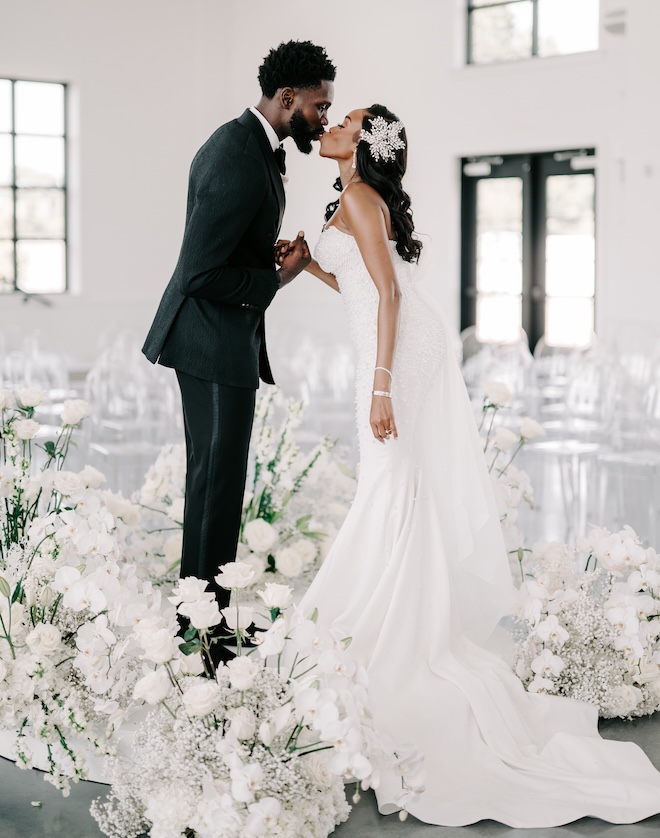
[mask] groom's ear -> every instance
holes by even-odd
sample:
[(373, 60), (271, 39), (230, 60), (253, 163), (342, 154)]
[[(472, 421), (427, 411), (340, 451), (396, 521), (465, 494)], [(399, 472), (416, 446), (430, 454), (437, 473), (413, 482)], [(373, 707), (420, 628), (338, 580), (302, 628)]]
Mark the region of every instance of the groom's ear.
[(295, 95), (293, 88), (289, 87), (284, 87), (278, 91), (280, 103), (284, 110), (290, 110), (294, 103)]

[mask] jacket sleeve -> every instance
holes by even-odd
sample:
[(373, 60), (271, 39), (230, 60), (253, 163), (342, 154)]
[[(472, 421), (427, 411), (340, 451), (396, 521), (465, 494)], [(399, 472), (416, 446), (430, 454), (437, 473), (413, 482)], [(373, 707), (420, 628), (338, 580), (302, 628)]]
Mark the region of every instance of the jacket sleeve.
[(277, 269), (239, 267), (228, 264), (231, 254), (254, 218), (262, 202), (267, 185), (258, 162), (246, 155), (237, 154), (224, 158), (222, 170), (211, 177), (203, 178), (197, 187), (191, 211), (187, 221), (177, 270), (178, 286), (182, 295), (212, 302), (255, 308), (263, 311), (268, 307), (280, 286)]

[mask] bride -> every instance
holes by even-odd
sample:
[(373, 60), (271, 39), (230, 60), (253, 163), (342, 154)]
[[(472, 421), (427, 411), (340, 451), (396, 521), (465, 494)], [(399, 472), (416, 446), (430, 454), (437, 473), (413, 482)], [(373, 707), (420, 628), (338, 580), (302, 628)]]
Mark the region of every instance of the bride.
[[(512, 610), (515, 596), (497, 512), (473, 416), (443, 316), (413, 281), (413, 267), (422, 247), (415, 237), (410, 202), (401, 182), (406, 169), (407, 141), (403, 124), (382, 105), (353, 111), (323, 136), (319, 154), (339, 162), (341, 198), (328, 208), (325, 227), (308, 270), (342, 295), (357, 356), (357, 415), (361, 462), (358, 488), (351, 510), (326, 560), (300, 605), (306, 613), (317, 607), (320, 621), (352, 639), (351, 652), (368, 669), (372, 710), (379, 731), (426, 754), (426, 790), (408, 808), (420, 821), (443, 825), (464, 825), (488, 818), (516, 827), (549, 827), (590, 815), (615, 823), (636, 822), (660, 811), (660, 774), (634, 743), (601, 740), (597, 730), (597, 707), (570, 699), (528, 693), (502, 658), (485, 648), (500, 618)], [(376, 793), (382, 814), (394, 813), (401, 790), (400, 776), (385, 776)]]

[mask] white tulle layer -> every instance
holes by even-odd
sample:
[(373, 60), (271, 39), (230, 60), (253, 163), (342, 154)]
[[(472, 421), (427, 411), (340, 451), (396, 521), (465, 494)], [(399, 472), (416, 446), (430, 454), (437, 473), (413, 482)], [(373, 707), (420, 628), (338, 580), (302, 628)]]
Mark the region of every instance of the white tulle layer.
[[(360, 428), (361, 460), (359, 485), (352, 508), (325, 562), (300, 605), (306, 612), (317, 606), (321, 622), (352, 638), (351, 651), (368, 669), (373, 713), (378, 727), (396, 743), (415, 745), (426, 754), (426, 791), (408, 808), (415, 817), (435, 825), (465, 825), (489, 818), (514, 827), (550, 827), (590, 815), (615, 823), (635, 822), (660, 811), (660, 775), (636, 744), (601, 740), (597, 730), (597, 708), (577, 701), (527, 693), (507, 663), (482, 647), (501, 616), (509, 611), (515, 594), (478, 436), (457, 363), (449, 354), (427, 382), (423, 397), (397, 405), (400, 439), (383, 445), (375, 441), (363, 420)], [(399, 777), (385, 776), (376, 794), (382, 814), (394, 812), (401, 789)], [(358, 392), (358, 413), (366, 394)]]

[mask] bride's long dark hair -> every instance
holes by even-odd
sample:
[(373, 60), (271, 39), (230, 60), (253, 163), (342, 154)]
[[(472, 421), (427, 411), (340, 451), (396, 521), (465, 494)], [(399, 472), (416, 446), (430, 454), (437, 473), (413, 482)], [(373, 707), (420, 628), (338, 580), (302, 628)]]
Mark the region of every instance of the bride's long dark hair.
[[(394, 159), (384, 160), (375, 160), (371, 154), (369, 144), (363, 140), (359, 141), (356, 150), (356, 170), (361, 179), (375, 189), (387, 204), (390, 214), (396, 241), (397, 252), (406, 261), (411, 262), (419, 260), (422, 243), (413, 236), (414, 228), (410, 198), (401, 185), (407, 166), (407, 139), (404, 127), (399, 134), (405, 145), (404, 149), (396, 149)], [(398, 121), (397, 116), (382, 105), (374, 104), (365, 111), (362, 124), (362, 128), (368, 131), (372, 129), (371, 120), (376, 117), (381, 117), (390, 122)], [(339, 206), (339, 200), (328, 204), (324, 221), (328, 222)], [(342, 191), (341, 181), (338, 177), (334, 184), (335, 189)]]

